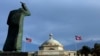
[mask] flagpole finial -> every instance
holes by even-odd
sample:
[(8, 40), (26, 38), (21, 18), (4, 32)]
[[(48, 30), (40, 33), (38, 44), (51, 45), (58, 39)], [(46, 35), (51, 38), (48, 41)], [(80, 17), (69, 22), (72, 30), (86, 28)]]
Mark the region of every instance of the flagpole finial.
[(51, 32), (49, 35), (49, 39), (52, 39), (53, 38), (53, 34)]

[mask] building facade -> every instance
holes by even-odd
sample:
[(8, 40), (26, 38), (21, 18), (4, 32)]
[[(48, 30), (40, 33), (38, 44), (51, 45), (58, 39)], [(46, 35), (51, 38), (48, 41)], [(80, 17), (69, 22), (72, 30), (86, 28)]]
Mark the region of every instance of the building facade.
[(62, 44), (58, 41), (53, 38), (53, 34), (50, 34), (49, 37), (49, 39), (44, 42), (44, 43), (40, 45), (39, 50), (34, 53), (34, 56), (76, 56), (76, 51), (68, 51), (64, 50), (64, 48)]

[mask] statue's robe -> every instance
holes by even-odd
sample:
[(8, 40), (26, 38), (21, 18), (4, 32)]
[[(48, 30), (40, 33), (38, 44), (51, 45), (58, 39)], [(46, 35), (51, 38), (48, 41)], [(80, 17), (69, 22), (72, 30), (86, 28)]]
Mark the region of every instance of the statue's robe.
[(31, 13), (27, 10), (25, 10), (22, 8), (16, 10), (12, 10), (9, 14), (7, 23), (9, 27), (8, 32), (7, 38), (3, 48), (3, 51), (21, 51), (22, 45), (23, 29), (23, 26), (24, 16), (29, 16), (30, 14)]

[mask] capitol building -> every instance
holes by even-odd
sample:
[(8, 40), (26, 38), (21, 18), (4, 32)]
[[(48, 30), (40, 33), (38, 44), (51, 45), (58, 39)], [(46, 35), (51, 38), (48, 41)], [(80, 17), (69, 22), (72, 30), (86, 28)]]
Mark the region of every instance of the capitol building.
[(70, 51), (64, 50), (64, 46), (58, 41), (55, 39), (54, 40), (53, 34), (50, 34), (49, 37), (49, 39), (45, 41), (45, 42), (41, 44), (38, 51), (34, 52), (34, 56), (76, 56), (76, 51)]

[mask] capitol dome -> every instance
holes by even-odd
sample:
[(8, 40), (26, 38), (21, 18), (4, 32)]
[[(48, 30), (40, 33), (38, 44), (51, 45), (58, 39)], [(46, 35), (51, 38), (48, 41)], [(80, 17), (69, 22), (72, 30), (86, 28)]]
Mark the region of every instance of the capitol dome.
[(51, 37), (41, 45), (43, 46), (50, 45), (62, 46), (63, 46), (61, 43), (53, 38), (53, 34), (48, 35)]
[(41, 50), (45, 49), (46, 50), (54, 49), (55, 50), (63, 50), (63, 45), (58, 41), (53, 38), (53, 34), (49, 34), (49, 39), (43, 43), (40, 47)]

